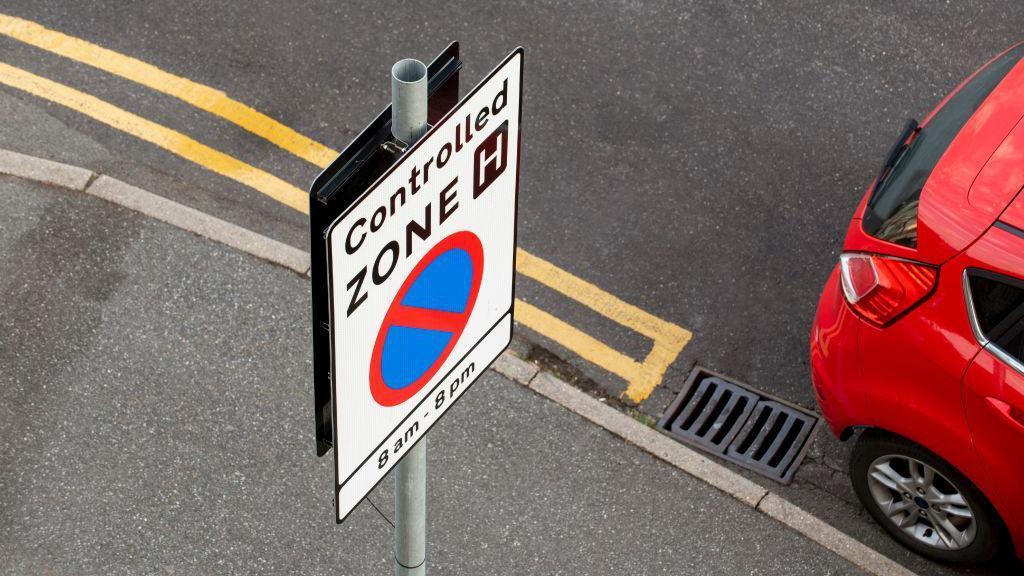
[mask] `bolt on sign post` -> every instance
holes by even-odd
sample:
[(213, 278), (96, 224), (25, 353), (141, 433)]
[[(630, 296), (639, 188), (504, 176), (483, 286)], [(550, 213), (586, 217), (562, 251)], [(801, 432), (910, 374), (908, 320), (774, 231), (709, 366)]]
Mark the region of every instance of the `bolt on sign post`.
[(511, 342), (519, 164), (523, 50), (516, 49), (458, 103), (459, 46), (453, 43), (427, 67), (415, 60), (403, 60), (393, 66), (393, 106), (383, 111), (312, 184), (310, 205), (313, 301), (314, 392), (318, 455), (334, 447), (337, 520), (341, 522), (393, 467), (399, 465), (396, 481), (396, 573), (424, 574), (425, 558), (425, 434)]

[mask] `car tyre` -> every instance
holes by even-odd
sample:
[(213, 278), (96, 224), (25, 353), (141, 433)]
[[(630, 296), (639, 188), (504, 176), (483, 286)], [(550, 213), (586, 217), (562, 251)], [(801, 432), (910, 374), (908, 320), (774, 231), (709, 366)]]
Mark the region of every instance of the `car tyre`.
[[(980, 491), (958, 470), (930, 451), (906, 439), (868, 430), (857, 439), (850, 460), (850, 474), (853, 486), (858, 498), (869, 513), (890, 535), (904, 546), (922, 556), (939, 562), (958, 564), (980, 564), (992, 559), (1000, 547), (1001, 523), (995, 511)], [(915, 466), (918, 471), (927, 470), (913, 461), (933, 469), (935, 485), (942, 484), (937, 490), (959, 492), (975, 526), (960, 533), (970, 535), (966, 546), (951, 539), (960, 548), (952, 549), (939, 538), (937, 543), (926, 542), (928, 535), (935, 539), (938, 533), (929, 534), (928, 527), (935, 525), (930, 519), (918, 520), (918, 526), (901, 527), (897, 524), (911, 520), (906, 515), (893, 519), (892, 510), (905, 504), (899, 500), (915, 503), (914, 487), (909, 489), (910, 494), (894, 495), (904, 490), (891, 490), (893, 501), (888, 514), (879, 501), (879, 493), (891, 487), (879, 484), (893, 481), (889, 476), (878, 472), (879, 465), (890, 470), (900, 467), (900, 462), (906, 462), (908, 466)], [(915, 504), (909, 513), (915, 511), (922, 515), (937, 512), (938, 508), (932, 505), (930, 513), (926, 501), (924, 507)], [(948, 539), (950, 530), (943, 530)], [(910, 483), (898, 486), (915, 486)], [(912, 478), (915, 474), (909, 473), (907, 477)]]

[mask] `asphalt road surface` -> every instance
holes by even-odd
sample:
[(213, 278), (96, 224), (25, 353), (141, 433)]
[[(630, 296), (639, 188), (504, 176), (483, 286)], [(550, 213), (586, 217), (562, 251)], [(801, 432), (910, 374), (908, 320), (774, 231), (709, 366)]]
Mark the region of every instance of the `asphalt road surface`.
[[(306, 353), (309, 318), (308, 278), (88, 196), (0, 176), (0, 347), (5, 353), (0, 379), (0, 569), (4, 575), (223, 574), (322, 574), (359, 576), (392, 572), (392, 528), (382, 515), (394, 518), (393, 483), (385, 480), (371, 495), (381, 515), (364, 502), (341, 527), (333, 519), (331, 458), (315, 459), (310, 439), (311, 363)], [(431, 432), (429, 456), (429, 567), (437, 574), (623, 574), (856, 576), (864, 572), (799, 534), (496, 373), (488, 371)]]
[[(443, 3), (414, 13), (407, 3), (92, 2), (51, 4), (6, 0), (0, 12), (32, 20), (217, 88), (334, 149), (344, 146), (389, 100), (388, 69), (395, 60), (409, 55), (427, 60), (453, 39), (462, 42), (464, 88), (474, 83), (517, 44), (526, 48), (520, 243), (526, 249), (641, 308), (694, 332), (694, 337), (641, 409), (657, 416), (697, 363), (812, 408), (805, 342), (820, 287), (835, 262), (848, 218), (905, 118), (921, 116), (974, 68), (1021, 37), (1024, 7), (1021, 2), (612, 2), (582, 7), (575, 3)], [(306, 217), (248, 188), (63, 107), (1, 86), (3, 110), (39, 107), (90, 141), (25, 138), (46, 126), (0, 131), (0, 144), (88, 166), (297, 246), (307, 246)], [(82, 90), (231, 154), (301, 187), (311, 181), (319, 169), (228, 123), (155, 91), (1, 36), (0, 60)], [(516, 294), (638, 359), (650, 342), (530, 279), (520, 279)], [(625, 383), (537, 334), (532, 335), (616, 395)], [(792, 496), (822, 516), (844, 517), (850, 507), (831, 499), (838, 489)], [(822, 484), (843, 484), (840, 474), (821, 468)]]
[[(806, 337), (820, 286), (834, 262), (851, 211), (905, 117), (920, 116), (976, 66), (1021, 37), (1024, 7), (1020, 2), (607, 2), (585, 7), (566, 2), (439, 3), (417, 11), (407, 3), (63, 2), (59, 4), (6, 0), (3, 11), (88, 40), (222, 90), (304, 134), (339, 149), (389, 101), (388, 69), (400, 57), (430, 58), (453, 39), (463, 43), (464, 86), (471, 85), (515, 45), (527, 47), (520, 236), (523, 247), (641, 308), (693, 331), (696, 336), (669, 370), (662, 390), (648, 399), (648, 412), (661, 411), (695, 362), (807, 406), (813, 406), (806, 368)], [(307, 244), (306, 218), (244, 187), (52, 103), (52, 114), (111, 148), (115, 159), (103, 168), (134, 183), (189, 203), (300, 247)], [(303, 187), (318, 169), (264, 141), (174, 99), (6, 38), (0, 38), (2, 60), (97, 96), (244, 159)], [(552, 291), (522, 279), (519, 294), (637, 358), (646, 351), (642, 339)], [(616, 391), (617, 382), (581, 360), (579, 366)]]

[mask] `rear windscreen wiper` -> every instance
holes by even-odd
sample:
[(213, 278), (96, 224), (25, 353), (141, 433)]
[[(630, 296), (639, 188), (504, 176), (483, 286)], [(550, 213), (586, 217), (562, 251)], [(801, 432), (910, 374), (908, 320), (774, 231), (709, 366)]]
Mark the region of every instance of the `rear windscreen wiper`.
[(877, 194), (886, 178), (890, 175), (893, 169), (908, 146), (908, 142), (920, 129), (918, 122), (914, 119), (909, 119), (906, 124), (900, 136), (888, 153), (884, 163), (877, 177), (868, 202), (868, 206), (873, 206), (877, 198)]

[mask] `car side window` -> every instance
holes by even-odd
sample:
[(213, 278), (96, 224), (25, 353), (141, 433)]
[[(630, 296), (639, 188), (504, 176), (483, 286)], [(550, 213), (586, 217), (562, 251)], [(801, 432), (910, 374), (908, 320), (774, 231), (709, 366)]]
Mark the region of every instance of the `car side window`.
[(1000, 346), (1009, 354), (1018, 360), (1024, 363), (1024, 321), (1018, 323), (1015, 335), (1009, 338), (1006, 338), (1004, 343)]
[(985, 339), (1019, 361), (1024, 362), (1024, 280), (981, 270), (968, 270), (967, 275), (970, 299), (973, 306), (975, 327)]

